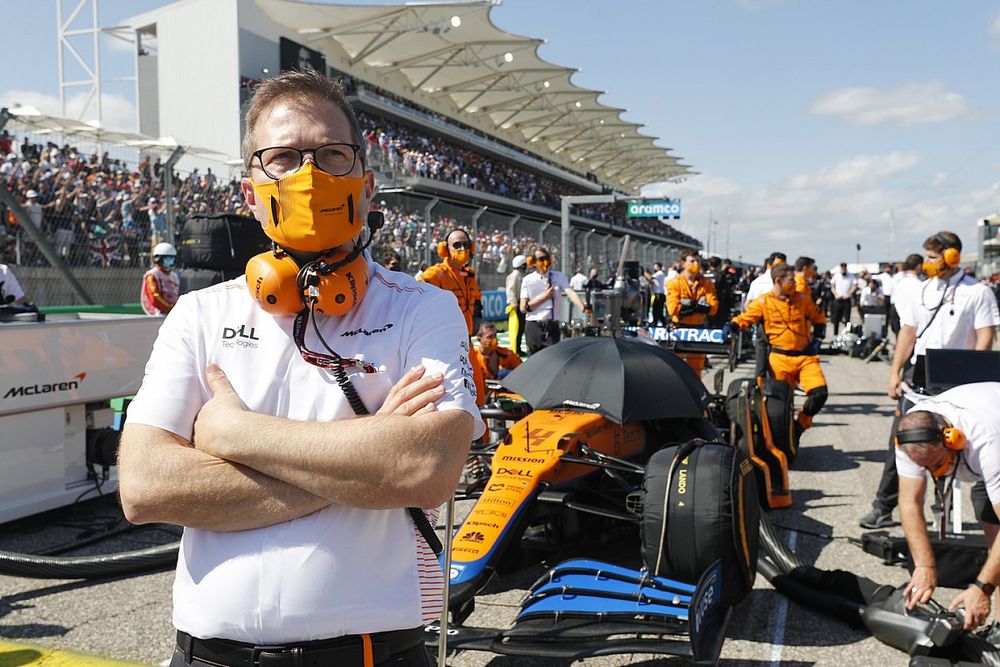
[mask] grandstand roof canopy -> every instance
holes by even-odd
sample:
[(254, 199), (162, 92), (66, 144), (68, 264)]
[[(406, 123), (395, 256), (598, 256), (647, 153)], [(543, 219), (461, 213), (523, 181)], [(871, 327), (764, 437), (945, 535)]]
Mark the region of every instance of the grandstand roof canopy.
[(355, 5), (306, 3), (289, 0), (255, 0), (273, 20), (300, 35), (301, 42), (321, 52), (336, 44), (349, 58), (351, 64), (389, 75), (398, 73), (409, 88), (409, 95), (419, 91), (451, 102), (458, 120), (464, 112), (481, 119), (486, 116), (501, 138), (510, 132), (534, 153), (579, 172), (593, 172), (601, 181), (628, 191), (637, 191), (640, 186), (690, 172), (688, 167), (655, 143), (656, 138), (638, 133), (641, 126), (620, 118), (626, 110), (607, 106), (597, 101), (602, 92), (579, 87), (571, 82), (574, 69), (547, 62), (537, 55), (543, 40), (509, 33), (495, 26), (489, 14), (497, 2), (489, 0), (447, 3), (415, 3), (403, 5)]
[[(41, 135), (50, 134), (66, 137), (71, 136), (95, 142), (105, 142), (125, 145), (145, 150), (151, 150), (168, 153), (181, 145), (172, 137), (162, 137), (156, 138), (131, 132), (104, 128), (97, 121), (85, 121), (42, 114), (36, 107), (22, 105), (13, 107), (7, 110), (13, 119), (30, 129), (33, 133)], [(228, 156), (213, 150), (183, 144), (186, 153), (224, 162), (228, 162)], [(243, 165), (240, 159), (237, 164)]]

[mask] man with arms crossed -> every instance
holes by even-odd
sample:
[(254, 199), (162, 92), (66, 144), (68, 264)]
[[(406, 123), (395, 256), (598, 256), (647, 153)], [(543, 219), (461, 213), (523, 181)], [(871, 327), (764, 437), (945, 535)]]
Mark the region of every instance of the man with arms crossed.
[[(175, 580), (173, 619), (179, 635), (172, 665), (250, 665), (267, 658), (271, 664), (430, 665), (420, 627), (441, 615), (443, 578), (438, 562), (409, 508), (438, 508), (454, 491), (471, 441), (484, 431), (474, 402), (466, 323), (453, 295), (376, 266), (363, 249), (364, 228), (374, 190), (374, 175), (363, 163), (362, 135), (340, 87), (315, 72), (286, 72), (259, 85), (248, 111), (243, 151), (248, 170), (241, 187), (250, 209), (282, 251), (258, 256), (247, 265), (257, 279), (238, 279), (182, 296), (161, 327), (140, 391), (131, 405), (120, 449), (120, 494), (125, 514), (133, 523), (168, 522), (185, 526)], [(316, 268), (314, 290), (297, 291), (298, 265)], [(268, 283), (277, 274), (279, 287), (269, 291)], [(288, 305), (285, 288), (300, 302)]]

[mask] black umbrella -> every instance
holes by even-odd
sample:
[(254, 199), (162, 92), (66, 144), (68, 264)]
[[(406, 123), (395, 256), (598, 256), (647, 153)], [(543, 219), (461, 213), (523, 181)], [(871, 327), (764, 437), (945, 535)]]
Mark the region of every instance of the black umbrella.
[(565, 340), (533, 355), (500, 382), (504, 387), (519, 394), (536, 409), (583, 408), (595, 410), (616, 423), (662, 418), (701, 417), (709, 400), (709, 395), (697, 374), (680, 358), (659, 346), (608, 337), (577, 337)]

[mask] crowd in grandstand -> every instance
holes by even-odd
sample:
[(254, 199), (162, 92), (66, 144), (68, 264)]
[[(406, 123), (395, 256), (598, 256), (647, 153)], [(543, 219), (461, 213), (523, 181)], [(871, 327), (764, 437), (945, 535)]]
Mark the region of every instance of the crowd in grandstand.
[[(0, 135), (0, 182), (9, 188), (59, 254), (71, 266), (145, 266), (150, 246), (165, 236), (164, 191), (161, 160), (144, 158), (137, 164), (82, 150), (70, 144), (34, 143), (27, 137), (16, 138), (5, 130)], [(370, 159), (401, 171), (558, 210), (560, 194), (578, 194), (573, 188), (558, 181), (454, 145), (439, 138), (418, 133), (400, 124), (360, 114)], [(237, 180), (221, 180), (209, 169), (174, 175), (173, 190), (175, 230), (180, 230), (187, 218), (201, 213), (228, 212), (248, 214)], [(399, 254), (407, 270), (417, 271), (426, 260), (426, 244), (431, 243), (431, 262), (434, 258), (434, 246), (452, 226), (468, 226), (468, 221), (438, 217), (425, 229), (422, 212), (387, 210), (387, 224), (374, 249), (376, 256), (391, 249)], [(511, 237), (505, 230), (480, 229), (476, 240), (481, 271), (505, 272), (511, 257), (527, 250), (538, 241), (534, 233)], [(21, 265), (46, 264), (39, 250), (20, 229), (13, 214), (0, 209), (0, 252)], [(573, 209), (578, 215), (683, 241), (695, 240), (658, 221), (625, 218), (623, 206), (594, 206)]]
[[(585, 194), (580, 190), (544, 176), (457, 146), (440, 138), (417, 132), (399, 123), (358, 112), (358, 116), (367, 142), (369, 159), (402, 174), (437, 180), (556, 210), (561, 206), (561, 195)], [(668, 238), (697, 244), (695, 239), (668, 225), (655, 220), (626, 217), (624, 204), (611, 205), (595, 205), (574, 208), (575, 214), (629, 229), (637, 229)]]
[[(0, 183), (11, 191), (55, 249), (70, 266), (145, 266), (151, 244), (165, 235), (164, 190), (161, 161), (144, 158), (134, 166), (105, 154), (85, 153), (70, 145), (32, 143), (27, 137), (20, 143), (4, 130), (0, 138)], [(175, 220), (178, 229), (188, 217), (199, 213), (218, 212), (247, 213), (237, 180), (222, 181), (208, 167), (203, 174), (197, 168), (185, 175), (175, 174), (173, 185)], [(23, 265), (47, 264), (39, 250), (21, 230), (12, 213), (0, 210), (0, 248), (5, 256)]]

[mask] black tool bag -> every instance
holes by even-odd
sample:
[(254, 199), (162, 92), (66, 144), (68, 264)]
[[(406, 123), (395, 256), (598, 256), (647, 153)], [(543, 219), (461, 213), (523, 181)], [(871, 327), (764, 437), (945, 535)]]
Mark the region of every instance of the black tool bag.
[(796, 458), (798, 449), (794, 432), (794, 391), (787, 382), (770, 378), (764, 378), (762, 382), (762, 392), (764, 396), (767, 414), (774, 445), (785, 454), (788, 464), (792, 464)]
[(642, 556), (650, 573), (692, 583), (698, 581), (704, 571), (718, 559), (722, 564), (722, 604), (738, 604), (752, 587), (756, 572), (759, 512), (755, 474), (751, 464), (739, 450), (726, 444), (694, 440), (684, 444), (667, 447), (655, 453), (647, 464), (643, 485)]
[[(954, 588), (965, 588), (975, 580), (985, 563), (988, 553), (988, 547), (985, 537), (979, 534), (958, 534), (948, 533), (943, 538), (936, 535), (928, 535), (936, 565), (938, 586)], [(862, 545), (865, 551), (882, 558), (886, 564), (903, 563), (912, 574), (914, 565), (905, 537), (899, 534), (893, 534), (886, 531), (873, 531), (862, 534)]]
[(253, 218), (230, 213), (220, 213), (194, 217), (187, 220), (178, 236), (178, 261), (184, 268), (192, 268), (243, 272), (250, 258), (271, 248), (271, 242), (264, 233), (259, 222)]

